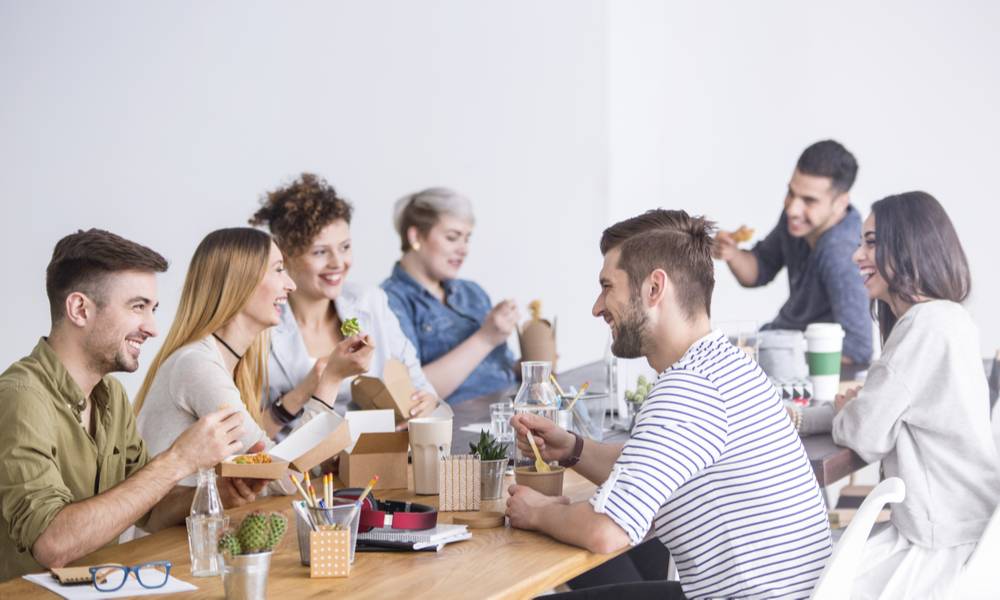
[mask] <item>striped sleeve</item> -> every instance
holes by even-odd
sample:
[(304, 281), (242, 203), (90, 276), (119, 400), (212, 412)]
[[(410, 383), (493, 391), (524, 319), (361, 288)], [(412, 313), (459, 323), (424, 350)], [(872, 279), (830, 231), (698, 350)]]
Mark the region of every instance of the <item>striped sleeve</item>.
[(688, 481), (720, 459), (727, 442), (728, 423), (725, 407), (715, 386), (703, 377), (689, 371), (673, 370), (661, 376), (639, 412), (635, 427), (609, 477), (590, 500), (596, 512), (608, 515), (627, 533), (633, 546), (643, 540), (660, 508), (672, 494)]

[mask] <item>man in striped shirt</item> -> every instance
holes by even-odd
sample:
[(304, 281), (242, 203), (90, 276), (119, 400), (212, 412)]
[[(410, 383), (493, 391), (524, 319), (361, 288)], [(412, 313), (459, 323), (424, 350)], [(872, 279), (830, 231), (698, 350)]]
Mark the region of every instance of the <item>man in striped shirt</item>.
[(507, 512), (513, 526), (542, 531), (560, 540), (599, 553), (610, 553), (654, 535), (673, 553), (681, 583), (657, 581), (586, 589), (565, 594), (576, 599), (627, 596), (632, 598), (808, 598), (832, 550), (825, 507), (805, 453), (775, 391), (757, 364), (709, 325), (713, 279), (711, 223), (679, 211), (655, 210), (611, 226), (600, 239), (604, 262), (600, 275), (601, 292), (592, 310), (612, 328), (614, 355), (626, 358), (645, 357), (659, 375), (636, 420), (630, 439), (623, 445), (587, 441), (534, 414), (514, 416), (519, 443), (527, 452), (526, 431), (533, 431), (544, 458), (571, 467), (600, 486), (591, 501), (571, 504), (564, 498), (545, 497), (523, 486), (512, 486)]

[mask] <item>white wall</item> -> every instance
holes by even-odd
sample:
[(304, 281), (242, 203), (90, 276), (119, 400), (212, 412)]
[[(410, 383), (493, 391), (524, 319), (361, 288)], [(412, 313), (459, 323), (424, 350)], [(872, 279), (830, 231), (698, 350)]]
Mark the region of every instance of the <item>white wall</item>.
[[(481, 282), (493, 298), (542, 299), (547, 313), (559, 313), (564, 365), (580, 364), (602, 355), (607, 329), (589, 314), (600, 258), (595, 242), (606, 215), (606, 33), (603, 3), (563, 0), (548, 3), (388, 2), (247, 3), (243, 2), (100, 3), (6, 2), (0, 4), (0, 186), (5, 226), (0, 247), (5, 286), (0, 365), (26, 354), (48, 327), (43, 272), (56, 239), (80, 227), (104, 227), (162, 251), (173, 264), (160, 283), (162, 334), (173, 317), (186, 266), (198, 241), (213, 228), (245, 224), (262, 192), (307, 169), (323, 174), (356, 205), (354, 280), (377, 285), (398, 256), (398, 241), (391, 229), (391, 205), (400, 195), (431, 185), (452, 185), (473, 199), (478, 217), (473, 249), (462, 275)], [(124, 381), (134, 393), (144, 367)], [(159, 340), (145, 347), (142, 361), (148, 365)]]
[[(943, 3), (894, 1), (875, 3), (853, 0), (828, 5), (780, 0), (764, 2), (664, 2), (646, 0), (609, 3), (611, 184), (614, 217), (621, 218), (654, 206), (680, 207), (712, 217), (729, 229), (745, 222), (763, 235), (777, 222), (786, 184), (799, 153), (811, 142), (832, 136), (856, 154), (861, 167), (852, 198), (866, 215), (871, 202), (892, 193), (920, 189), (933, 193), (943, 204), (957, 227), (972, 267), (974, 293), (968, 304), (980, 326), (984, 355), (1000, 346), (1000, 284), (995, 265), (998, 192), (994, 181), (1000, 159), (1000, 72), (996, 61), (1000, 53), (1000, 4), (991, 1)], [(769, 321), (788, 292), (785, 278), (762, 290), (741, 290), (724, 265), (718, 270), (714, 314), (717, 319), (751, 318)]]
[[(834, 136), (854, 151), (862, 165), (854, 196), (860, 209), (888, 193), (923, 187), (940, 198), (955, 221), (972, 262), (975, 292), (970, 305), (982, 329), (984, 352), (1000, 344), (1000, 311), (990, 310), (1000, 288), (993, 265), (997, 212), (992, 174), (1000, 160), (1000, 78), (996, 63), (1000, 6), (989, 1), (952, 3), (844, 2), (828, 7), (783, 0), (749, 3), (559, 1), (549, 2), (312, 2), (33, 3), (0, 2), (0, 194), (5, 228), (0, 244), (5, 296), (0, 324), (0, 366), (26, 354), (48, 325), (42, 274), (55, 240), (79, 227), (102, 226), (157, 248), (173, 262), (161, 283), (161, 329), (169, 327), (188, 259), (199, 239), (211, 229), (244, 223), (262, 192), (307, 169), (321, 173), (356, 204), (354, 280), (375, 284), (387, 274), (398, 249), (390, 228), (390, 205), (401, 194), (430, 185), (451, 185), (473, 197), (480, 222), (464, 275), (482, 283), (495, 298), (544, 299), (546, 312), (559, 314), (563, 367), (601, 357), (607, 329), (589, 315), (600, 261), (596, 239), (609, 222), (658, 205), (705, 213), (730, 227), (746, 222), (764, 233), (776, 221), (787, 178), (801, 149), (816, 139)], [(714, 315), (719, 319), (772, 317), (786, 293), (782, 280), (763, 290), (741, 291), (724, 269), (719, 272)], [(143, 369), (125, 381), (134, 392)], [(158, 343), (143, 350), (147, 364)]]

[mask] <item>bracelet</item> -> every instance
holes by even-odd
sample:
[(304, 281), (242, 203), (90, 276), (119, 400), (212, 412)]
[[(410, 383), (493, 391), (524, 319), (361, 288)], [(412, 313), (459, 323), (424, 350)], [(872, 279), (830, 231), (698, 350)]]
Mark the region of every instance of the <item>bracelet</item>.
[(332, 405), (315, 395), (311, 395), (310, 397), (311, 399), (316, 401), (323, 405), (327, 408), (332, 411), (334, 411), (334, 407)]
[(569, 468), (574, 466), (579, 462), (584, 444), (584, 438), (575, 432), (570, 432), (575, 438), (575, 444), (570, 457), (563, 459), (558, 462), (559, 465), (565, 468)]
[(283, 424), (287, 424), (298, 418), (304, 413), (304, 409), (301, 409), (295, 414), (290, 413), (284, 406), (282, 402), (282, 398), (278, 398), (271, 406), (271, 413), (277, 421)]
[(792, 422), (794, 429), (796, 433), (800, 433), (803, 417), (802, 410), (793, 407), (791, 411), (792, 413)]

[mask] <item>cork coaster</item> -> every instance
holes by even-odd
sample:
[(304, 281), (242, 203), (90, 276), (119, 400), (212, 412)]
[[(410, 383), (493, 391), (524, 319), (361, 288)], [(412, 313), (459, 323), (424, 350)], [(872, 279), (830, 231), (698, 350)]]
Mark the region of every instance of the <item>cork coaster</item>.
[(452, 517), (453, 524), (463, 524), (472, 529), (486, 529), (498, 527), (503, 527), (505, 523), (505, 513), (484, 511), (465, 514), (457, 514)]

